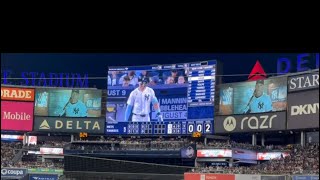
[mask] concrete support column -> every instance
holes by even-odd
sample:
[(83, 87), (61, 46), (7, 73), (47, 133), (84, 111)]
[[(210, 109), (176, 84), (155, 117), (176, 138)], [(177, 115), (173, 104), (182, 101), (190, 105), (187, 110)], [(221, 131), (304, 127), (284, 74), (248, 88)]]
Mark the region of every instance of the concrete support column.
[(265, 146), (265, 135), (263, 133), (261, 136), (261, 145), (264, 146)]
[(256, 134), (252, 134), (252, 145), (255, 146), (257, 142), (257, 138), (256, 140), (257, 136)]
[(301, 146), (304, 147), (305, 143), (305, 132), (303, 131), (301, 131), (301, 138), (300, 143), (301, 141)]

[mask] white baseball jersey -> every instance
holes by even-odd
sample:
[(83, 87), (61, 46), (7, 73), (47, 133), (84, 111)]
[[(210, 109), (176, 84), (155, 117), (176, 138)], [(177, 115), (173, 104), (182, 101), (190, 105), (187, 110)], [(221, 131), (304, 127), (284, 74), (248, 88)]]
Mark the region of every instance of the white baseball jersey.
[(250, 104), (251, 113), (255, 113), (266, 112), (272, 111), (272, 102), (270, 96), (269, 96), (265, 94), (263, 94), (263, 95), (257, 98), (254, 96)]
[[(142, 92), (137, 88), (131, 92), (127, 102), (127, 104), (133, 106), (133, 114), (137, 114), (135, 115), (133, 115), (133, 117), (132, 121), (141, 121), (150, 121), (149, 112), (150, 114), (150, 107), (152, 100), (155, 96), (154, 90), (148, 87), (147, 86), (143, 92)], [(147, 115), (144, 117), (142, 117), (138, 115)]]
[(86, 117), (87, 115), (87, 108), (83, 102), (79, 101), (78, 102), (74, 104), (70, 103), (69, 102), (65, 109), (66, 113), (66, 117)]

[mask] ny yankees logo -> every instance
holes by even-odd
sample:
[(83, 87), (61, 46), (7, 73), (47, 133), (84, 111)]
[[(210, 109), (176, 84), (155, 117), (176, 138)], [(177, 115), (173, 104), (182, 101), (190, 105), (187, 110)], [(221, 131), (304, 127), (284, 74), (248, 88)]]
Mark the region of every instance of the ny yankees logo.
[(150, 96), (151, 95), (147, 94), (145, 96), (145, 100), (148, 101)]
[(264, 104), (263, 102), (259, 102), (258, 104), (258, 108), (261, 109), (263, 108)]
[(79, 108), (74, 108), (73, 110), (74, 114), (78, 114), (79, 110)]

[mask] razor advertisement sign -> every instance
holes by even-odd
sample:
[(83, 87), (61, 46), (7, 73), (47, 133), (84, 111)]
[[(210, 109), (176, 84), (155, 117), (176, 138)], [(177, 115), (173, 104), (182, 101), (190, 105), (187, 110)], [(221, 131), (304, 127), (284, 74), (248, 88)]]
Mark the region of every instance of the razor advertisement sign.
[(259, 114), (238, 115), (228, 116), (216, 116), (215, 119), (215, 125), (214, 125), (216, 134), (217, 133), (230, 133), (249, 132), (272, 131), (278, 130), (282, 130), (286, 129), (286, 113), (287, 112), (284, 111), (280, 112), (274, 112)]
[(35, 117), (34, 126), (34, 131), (43, 132), (52, 132), (73, 133), (78, 133), (83, 132), (97, 134), (104, 134), (105, 126), (105, 122), (104, 118), (65, 118), (45, 117)]
[(292, 93), (288, 94), (288, 129), (300, 129), (315, 128), (319, 128), (319, 89), (314, 90), (306, 91)]

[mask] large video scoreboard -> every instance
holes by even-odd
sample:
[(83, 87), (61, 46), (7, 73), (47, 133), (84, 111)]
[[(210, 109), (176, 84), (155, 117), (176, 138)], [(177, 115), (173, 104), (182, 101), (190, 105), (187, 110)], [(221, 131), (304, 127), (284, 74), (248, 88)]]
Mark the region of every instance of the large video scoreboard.
[[(106, 107), (107, 105), (106, 120), (106, 134), (141, 135), (186, 135), (195, 132), (200, 132), (204, 134), (213, 134), (214, 101), (215, 85), (216, 60), (199, 62), (178, 64), (122, 67), (109, 67), (108, 72), (108, 93)], [(141, 98), (145, 98), (149, 97), (148, 92), (141, 92), (145, 97), (139, 96), (139, 77), (143, 77), (148, 80), (147, 87), (153, 89), (154, 97), (151, 92), (151, 98), (155, 97), (159, 103), (161, 114), (163, 120), (161, 122), (152, 102), (146, 104)], [(127, 103), (134, 101), (131, 111)], [(142, 114), (136, 114), (136, 112), (145, 112)]]

